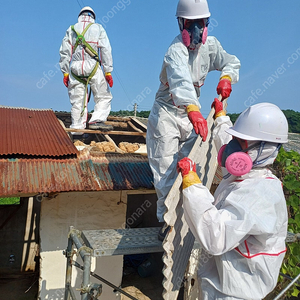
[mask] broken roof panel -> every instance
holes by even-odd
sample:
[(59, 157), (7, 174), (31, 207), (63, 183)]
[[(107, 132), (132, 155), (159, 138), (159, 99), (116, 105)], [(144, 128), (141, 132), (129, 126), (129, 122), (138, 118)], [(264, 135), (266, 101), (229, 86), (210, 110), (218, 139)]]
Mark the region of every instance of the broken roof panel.
[(74, 156), (79, 153), (71, 141), (63, 128), (60, 124), (52, 110), (41, 110), (22, 108), (17, 108), (0, 106), (0, 130), (1, 134), (0, 145), (0, 156), (10, 156), (15, 155), (28, 156), (64, 158)]

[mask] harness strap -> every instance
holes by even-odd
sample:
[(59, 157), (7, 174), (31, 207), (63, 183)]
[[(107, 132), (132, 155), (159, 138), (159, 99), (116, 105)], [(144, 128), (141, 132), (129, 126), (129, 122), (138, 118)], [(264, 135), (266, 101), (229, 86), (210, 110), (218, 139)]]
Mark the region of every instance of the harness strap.
[[(71, 71), (72, 76), (77, 80), (83, 84), (85, 85), (84, 103), (82, 113), (81, 111), (81, 116), (83, 116), (85, 109), (87, 106), (88, 100), (86, 96), (87, 96), (88, 85), (90, 80), (95, 74), (100, 64), (100, 62), (98, 54), (85, 40), (84, 36), (87, 31), (89, 28), (93, 23), (90, 23), (83, 31), (81, 34), (76, 31), (73, 24), (71, 28), (76, 34), (77, 35), (76, 42), (73, 49), (74, 53), (78, 45), (82, 45), (86, 53), (87, 53), (93, 58), (97, 61), (95, 66), (91, 73), (87, 76), (80, 76), (76, 75)], [(90, 49), (90, 52), (86, 50), (87, 47), (89, 51)], [(94, 56), (91, 55), (92, 52)]]
[(87, 31), (92, 24), (93, 26), (93, 23), (89, 23), (86, 28), (85, 28), (81, 34), (76, 31), (73, 24), (71, 27), (71, 29), (76, 33), (77, 37), (76, 42), (74, 46), (74, 52), (75, 50), (76, 49), (78, 45), (83, 44), (87, 46), (87, 45), (90, 46), (92, 52), (96, 52), (95, 51), (85, 40), (84, 36)]

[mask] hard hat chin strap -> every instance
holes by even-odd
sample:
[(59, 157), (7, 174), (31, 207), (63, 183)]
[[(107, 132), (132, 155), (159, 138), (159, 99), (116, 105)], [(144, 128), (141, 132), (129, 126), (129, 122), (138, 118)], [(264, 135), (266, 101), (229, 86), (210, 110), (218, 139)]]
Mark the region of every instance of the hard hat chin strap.
[(269, 159), (274, 157), (275, 159), (274, 154), (278, 155), (277, 154), (277, 153), (280, 149), (282, 146), (281, 142), (280, 144), (279, 142), (276, 147), (272, 153), (266, 157), (262, 158), (264, 159), (259, 160), (259, 158), (263, 153), (263, 152), (265, 149), (267, 142), (261, 142), (258, 151), (257, 155), (254, 161), (253, 162), (253, 167), (258, 167), (268, 161)]

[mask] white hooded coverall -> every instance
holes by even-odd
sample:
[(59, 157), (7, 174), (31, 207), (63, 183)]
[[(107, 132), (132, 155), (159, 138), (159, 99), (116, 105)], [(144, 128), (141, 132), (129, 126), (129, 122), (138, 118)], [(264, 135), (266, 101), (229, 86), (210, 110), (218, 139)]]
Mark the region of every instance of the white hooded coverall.
[[(183, 190), (183, 203), (185, 218), (192, 232), (202, 247), (202, 253), (200, 257), (198, 275), (202, 290), (202, 300), (211, 299), (215, 300), (222, 299), (262, 299), (273, 290), (277, 283), (279, 272), (286, 250), (285, 242), (288, 220), (286, 204), (281, 182), (264, 166), (273, 162), (276, 155), (265, 162), (263, 167), (253, 169), (247, 174), (239, 177), (231, 176), (227, 179), (223, 179), (215, 192), (213, 198), (208, 189), (200, 183), (194, 184)], [(214, 133), (217, 149), (231, 140), (231, 136), (224, 131), (232, 125), (228, 116), (223, 116), (216, 119)], [(267, 158), (274, 150), (267, 147), (261, 155)]]
[(203, 85), (208, 72), (215, 70), (221, 71), (221, 77), (228, 75), (232, 80), (233, 84), (237, 82), (239, 78), (240, 61), (234, 56), (227, 53), (215, 37), (208, 37), (205, 44), (194, 50), (190, 50), (183, 44), (181, 35), (180, 33), (173, 41), (165, 55), (160, 77), (161, 84), (157, 93), (155, 101), (148, 119), (146, 140), (149, 163), (153, 173), (154, 179), (154, 184), (158, 198), (157, 205), (157, 216), (159, 221), (163, 223), (163, 215), (165, 211), (165, 207), (164, 202), (177, 176), (176, 165), (179, 160), (188, 155), (197, 137), (192, 125), (188, 118), (186, 107), (191, 104), (201, 107), (198, 99), (200, 95), (200, 87)]
[[(71, 71), (78, 76), (88, 76), (93, 70), (96, 64), (96, 60), (86, 53), (82, 46), (78, 46), (73, 54), (73, 48), (76, 42), (77, 35), (70, 27), (67, 30), (62, 42), (60, 49), (60, 68), (63, 73), (69, 73), (69, 82), (68, 91), (70, 100), (72, 107), (71, 111), (72, 121), (70, 128), (80, 129), (84, 129), (86, 125), (88, 109), (86, 108), (82, 114), (84, 106), (85, 85), (77, 80), (72, 76)], [(95, 104), (94, 110), (90, 122), (98, 121), (102, 122), (106, 121), (111, 109), (111, 101), (112, 97), (103, 72), (112, 72), (113, 66), (112, 56), (110, 43), (105, 30), (100, 24), (96, 23), (92, 17), (82, 15), (78, 17), (78, 23), (74, 24), (74, 28), (80, 35), (89, 23), (93, 23), (84, 35), (86, 41), (97, 53), (100, 48), (101, 62), (103, 69), (99, 66), (95, 74), (90, 81), (90, 86), (93, 93)]]

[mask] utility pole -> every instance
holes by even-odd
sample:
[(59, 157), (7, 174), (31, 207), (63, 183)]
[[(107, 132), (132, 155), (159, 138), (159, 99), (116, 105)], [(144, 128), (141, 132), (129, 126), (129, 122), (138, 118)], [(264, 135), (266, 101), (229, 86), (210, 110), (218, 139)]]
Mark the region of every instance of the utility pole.
[(135, 102), (134, 107), (134, 117), (136, 117), (137, 109), (137, 104)]

